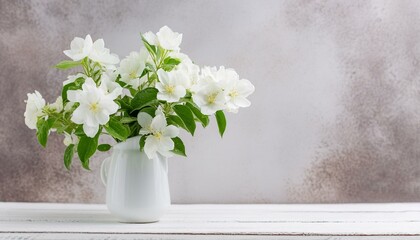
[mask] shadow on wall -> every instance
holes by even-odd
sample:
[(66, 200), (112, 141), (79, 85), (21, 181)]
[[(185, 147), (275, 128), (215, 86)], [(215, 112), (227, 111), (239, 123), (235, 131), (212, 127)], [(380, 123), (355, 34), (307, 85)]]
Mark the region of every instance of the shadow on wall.
[(343, 109), (332, 126), (325, 126), (323, 141), (319, 146), (314, 162), (306, 172), (303, 184), (290, 190), (292, 201), (301, 202), (376, 202), (399, 201), (420, 201), (420, 71), (419, 65), (420, 51), (418, 43), (420, 38), (420, 24), (412, 25), (413, 22), (420, 23), (418, 12), (419, 6), (413, 8), (412, 4), (394, 5), (378, 8), (363, 0), (358, 8), (352, 7), (355, 2), (348, 2), (339, 7), (332, 2), (323, 6), (300, 1), (293, 3), (305, 9), (301, 12), (309, 13), (312, 18), (311, 24), (327, 27), (337, 41), (343, 71), (346, 73), (344, 93), (340, 98)]
[[(65, 1), (59, 2), (50, 1), (46, 2), (36, 1), (0, 1), (0, 8), (2, 13), (0, 17), (0, 59), (2, 59), (0, 66), (0, 93), (3, 111), (0, 117), (0, 201), (92, 202), (103, 202), (104, 191), (98, 172), (101, 156), (97, 157), (92, 163), (93, 173), (82, 170), (77, 160), (71, 171), (65, 171), (62, 158), (64, 147), (62, 139), (52, 134), (49, 140), (48, 149), (42, 149), (36, 142), (34, 132), (25, 126), (23, 115), (25, 108), (26, 93), (36, 90), (40, 91), (49, 103), (54, 101), (68, 72), (59, 71), (50, 67), (64, 59), (60, 53), (69, 45), (69, 40), (83, 32), (102, 31), (100, 26), (95, 27), (89, 19), (96, 15), (98, 21), (110, 19), (117, 23), (122, 15), (117, 11), (110, 14), (108, 10), (118, 3), (109, 3), (107, 8), (94, 8), (87, 3)], [(76, 15), (69, 14), (69, 9), (75, 9), (87, 17), (81, 19)]]

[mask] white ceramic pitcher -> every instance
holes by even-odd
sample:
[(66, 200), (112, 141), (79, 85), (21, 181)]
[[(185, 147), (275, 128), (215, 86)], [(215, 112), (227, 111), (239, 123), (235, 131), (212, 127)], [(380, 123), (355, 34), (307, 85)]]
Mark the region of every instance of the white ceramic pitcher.
[(101, 167), (101, 176), (102, 180), (106, 186), (106, 203), (110, 212), (122, 222), (137, 222), (142, 223), (158, 221), (170, 206), (170, 195), (168, 183), (168, 167), (167, 159), (161, 156), (153, 160), (149, 159), (144, 152), (140, 152), (139, 147), (139, 141), (140, 137), (134, 137), (117, 144), (113, 148), (113, 152), (111, 157), (104, 160)]

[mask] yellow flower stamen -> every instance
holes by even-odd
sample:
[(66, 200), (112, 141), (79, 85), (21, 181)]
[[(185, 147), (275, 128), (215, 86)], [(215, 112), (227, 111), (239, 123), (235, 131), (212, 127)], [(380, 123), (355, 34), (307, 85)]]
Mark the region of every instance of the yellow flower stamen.
[(213, 104), (215, 101), (218, 94), (219, 93), (213, 93), (207, 96), (207, 101), (209, 104)]
[(130, 78), (133, 79), (137, 78), (137, 76), (136, 72), (131, 72), (129, 75)]
[(172, 94), (174, 91), (174, 86), (169, 85), (165, 85), (165, 91), (170, 94)]
[(230, 92), (229, 95), (230, 97), (234, 98), (238, 96), (240, 94), (235, 90), (234, 90)]
[(93, 103), (92, 103), (89, 108), (92, 112), (96, 112), (95, 113), (99, 111), (99, 106), (97, 102)]
[(162, 135), (162, 133), (161, 132), (156, 132), (154, 135), (157, 139), (161, 139)]

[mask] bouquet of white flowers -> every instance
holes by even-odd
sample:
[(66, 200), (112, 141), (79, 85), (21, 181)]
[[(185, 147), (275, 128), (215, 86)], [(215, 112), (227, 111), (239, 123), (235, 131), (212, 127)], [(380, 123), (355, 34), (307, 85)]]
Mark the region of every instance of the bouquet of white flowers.
[(248, 80), (240, 79), (234, 69), (219, 67), (200, 67), (194, 64), (188, 56), (180, 52), (182, 35), (165, 26), (157, 33), (147, 32), (141, 36), (143, 45), (139, 52), (132, 52), (120, 62), (119, 57), (106, 48), (102, 38), (93, 42), (89, 34), (84, 39), (76, 37), (70, 44), (70, 50), (63, 51), (71, 60), (61, 62), (55, 66), (62, 70), (81, 66), (82, 72), (69, 76), (63, 83), (61, 94), (54, 103), (48, 105), (39, 92), (30, 93), (26, 101), (25, 122), (30, 129), (36, 129), (37, 140), (45, 148), (50, 131), (65, 135), (64, 143), (67, 147), (64, 154), (64, 164), (69, 170), (76, 151), (84, 168), (89, 169), (89, 159), (97, 151), (107, 151), (112, 147), (108, 144), (99, 144), (99, 137), (103, 134), (110, 135), (118, 143), (132, 137), (140, 136), (139, 151), (144, 151), (151, 160), (159, 154), (167, 158), (175, 154), (185, 155), (185, 146), (178, 136), (180, 127), (193, 135), (198, 121), (205, 128), (209, 123), (209, 115), (215, 115), (220, 134), (224, 133), (226, 126), (224, 111), (235, 112), (241, 107), (251, 106), (247, 97), (254, 92), (254, 87)]

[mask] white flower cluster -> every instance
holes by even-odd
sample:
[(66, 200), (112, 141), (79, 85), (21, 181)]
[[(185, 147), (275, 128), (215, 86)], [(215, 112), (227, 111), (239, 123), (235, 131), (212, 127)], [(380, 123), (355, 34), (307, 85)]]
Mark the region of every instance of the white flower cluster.
[(36, 129), (37, 122), (39, 117), (43, 116), (43, 109), (46, 105), (46, 101), (42, 98), (41, 94), (37, 91), (33, 92), (35, 93), (29, 93), (27, 94), (28, 98), (26, 101), (27, 105), (26, 104), (26, 109), (24, 114), (25, 120), (25, 124), (31, 129)]
[(84, 83), (81, 90), (71, 90), (67, 92), (69, 101), (75, 103), (79, 103), (79, 105), (72, 114), (71, 121), (77, 124), (82, 124), (85, 134), (90, 137), (94, 137), (97, 133), (100, 125), (105, 125), (109, 120), (109, 116), (117, 112), (119, 107), (117, 103), (113, 101), (121, 94), (121, 88), (116, 88), (113, 92), (109, 93), (107, 91), (103, 81), (98, 88), (92, 78), (87, 78)]
[(64, 53), (66, 55), (74, 61), (78, 61), (83, 59), (87, 57), (95, 62), (111, 67), (119, 62), (119, 57), (115, 54), (111, 54), (109, 49), (105, 48), (105, 44), (103, 39), (99, 39), (93, 42), (91, 36), (87, 35), (84, 39), (77, 37), (72, 41), (70, 46), (70, 50), (65, 50)]
[(120, 62), (118, 56), (112, 53), (106, 48), (103, 40), (99, 39), (93, 42), (89, 34), (84, 38), (74, 38), (70, 45), (70, 49), (63, 52), (73, 61), (64, 61), (58, 64), (57, 68), (65, 69), (78, 66), (83, 67), (83, 71), (69, 76), (63, 83), (62, 95), (52, 104), (47, 104), (38, 91), (28, 95), (25, 117), (25, 124), (32, 129), (37, 129), (37, 138), (43, 146), (50, 131), (57, 131), (65, 136), (64, 142), (68, 148), (65, 154), (66, 167), (73, 153), (77, 151), (84, 167), (86, 162), (95, 150), (109, 149), (109, 147), (98, 145), (99, 134), (109, 134), (118, 141), (124, 141), (128, 138), (141, 135), (140, 148), (152, 159), (159, 155), (170, 157), (175, 153), (185, 155), (183, 143), (178, 137), (180, 127), (194, 135), (196, 122), (200, 122), (204, 127), (208, 125), (209, 115), (216, 114), (220, 133), (223, 134), (225, 126), (223, 110), (236, 113), (240, 107), (249, 107), (251, 102), (246, 98), (254, 92), (254, 86), (247, 79), (241, 79), (234, 69), (222, 67), (199, 67), (186, 55), (180, 52), (180, 45), (182, 41), (182, 34), (173, 31), (165, 25), (156, 34), (149, 32), (142, 35), (143, 47), (138, 51), (132, 52)]
[(203, 67), (196, 89), (198, 90), (192, 95), (195, 103), (200, 107), (203, 114), (210, 115), (219, 110), (227, 110), (236, 113), (240, 107), (249, 107), (251, 102), (246, 98), (253, 93), (255, 89), (249, 80), (239, 78), (238, 74), (232, 69), (226, 69), (223, 67), (218, 68)]

